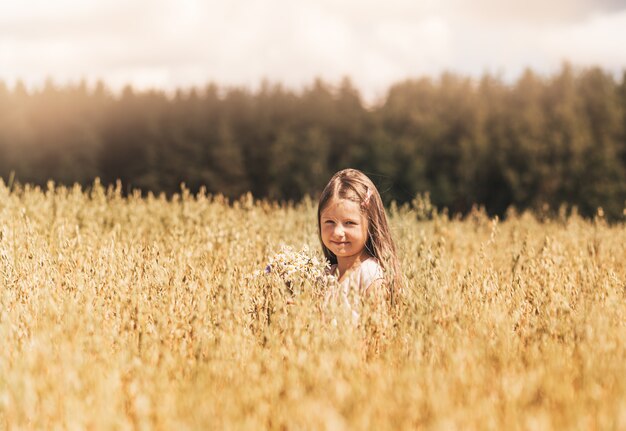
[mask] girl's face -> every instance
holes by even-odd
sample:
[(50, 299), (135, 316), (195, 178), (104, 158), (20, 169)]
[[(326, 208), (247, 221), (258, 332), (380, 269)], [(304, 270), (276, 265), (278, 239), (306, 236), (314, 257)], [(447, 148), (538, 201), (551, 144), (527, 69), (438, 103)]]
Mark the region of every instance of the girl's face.
[(330, 251), (336, 255), (338, 259), (359, 255), (365, 250), (365, 245), (368, 238), (368, 219), (361, 213), (361, 209), (359, 204), (351, 200), (338, 198), (331, 198), (321, 212), (320, 219), (322, 242)]

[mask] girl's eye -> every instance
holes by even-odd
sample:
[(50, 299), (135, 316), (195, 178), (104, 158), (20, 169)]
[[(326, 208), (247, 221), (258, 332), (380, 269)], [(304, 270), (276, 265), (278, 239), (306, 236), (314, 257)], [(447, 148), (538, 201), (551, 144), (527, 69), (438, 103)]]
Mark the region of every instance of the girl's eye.
[(347, 221), (346, 224), (349, 225), (356, 225), (357, 223), (353, 221)]
[(328, 224), (333, 224), (335, 223), (331, 220), (327, 220), (323, 223)]

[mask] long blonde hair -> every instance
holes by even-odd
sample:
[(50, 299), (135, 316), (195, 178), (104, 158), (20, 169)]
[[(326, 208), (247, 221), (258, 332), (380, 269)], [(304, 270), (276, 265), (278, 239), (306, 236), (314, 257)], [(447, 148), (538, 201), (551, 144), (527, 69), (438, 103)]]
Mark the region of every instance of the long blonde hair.
[(324, 255), (333, 265), (337, 263), (337, 256), (323, 244), (321, 233), (321, 213), (331, 199), (336, 198), (351, 200), (359, 204), (362, 212), (368, 219), (368, 236), (365, 246), (370, 255), (377, 259), (385, 272), (385, 280), (388, 287), (389, 298), (393, 306), (396, 301), (396, 297), (402, 287), (402, 279), (394, 243), (391, 234), (382, 200), (377, 189), (371, 180), (361, 171), (354, 169), (345, 169), (334, 174), (322, 192), (319, 199), (317, 216), (318, 222), (318, 232)]

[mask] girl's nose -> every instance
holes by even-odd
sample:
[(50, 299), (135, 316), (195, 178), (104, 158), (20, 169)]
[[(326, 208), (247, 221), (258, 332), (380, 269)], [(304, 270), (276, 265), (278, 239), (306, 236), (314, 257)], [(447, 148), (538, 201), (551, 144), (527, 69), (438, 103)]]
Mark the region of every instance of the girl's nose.
[(343, 237), (344, 233), (344, 227), (339, 224), (337, 224), (334, 230), (334, 232), (335, 236), (339, 237)]

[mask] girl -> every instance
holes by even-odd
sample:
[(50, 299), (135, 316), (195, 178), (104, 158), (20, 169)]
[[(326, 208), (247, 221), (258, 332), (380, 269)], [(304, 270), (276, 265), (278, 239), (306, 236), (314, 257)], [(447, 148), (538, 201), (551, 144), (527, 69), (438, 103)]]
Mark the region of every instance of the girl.
[(394, 305), (401, 287), (399, 267), (393, 242), (381, 198), (372, 181), (363, 173), (354, 169), (346, 169), (335, 173), (321, 194), (318, 206), (318, 231), (324, 254), (331, 264), (330, 273), (338, 278), (342, 300), (350, 307), (348, 297), (355, 294), (359, 297), (378, 296), (382, 294)]

